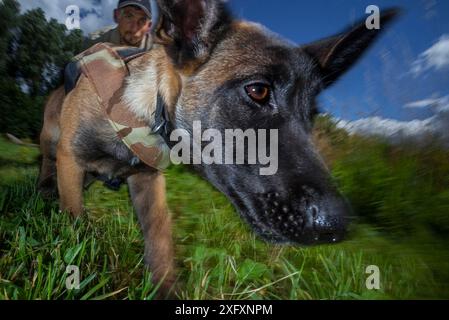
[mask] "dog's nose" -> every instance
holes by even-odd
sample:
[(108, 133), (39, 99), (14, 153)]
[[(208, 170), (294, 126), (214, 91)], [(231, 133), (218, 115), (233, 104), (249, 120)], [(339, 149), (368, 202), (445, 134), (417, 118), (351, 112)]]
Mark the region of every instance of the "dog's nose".
[(277, 192), (265, 194), (261, 206), (263, 214), (259, 217), (259, 221), (266, 225), (267, 230), (275, 231), (276, 236), (273, 237), (273, 232), (260, 233), (266, 240), (275, 242), (296, 244), (303, 245), (312, 245), (328, 243), (336, 243), (342, 241), (345, 236), (349, 218), (351, 211), (349, 204), (343, 196), (339, 195), (337, 191), (331, 192), (321, 193), (309, 187), (303, 187), (299, 197), (289, 197)]
[(317, 199), (305, 207), (305, 222), (301, 242), (308, 244), (335, 243), (343, 240), (345, 235), (348, 221), (348, 217), (350, 213), (350, 206), (344, 198), (340, 196), (328, 196)]

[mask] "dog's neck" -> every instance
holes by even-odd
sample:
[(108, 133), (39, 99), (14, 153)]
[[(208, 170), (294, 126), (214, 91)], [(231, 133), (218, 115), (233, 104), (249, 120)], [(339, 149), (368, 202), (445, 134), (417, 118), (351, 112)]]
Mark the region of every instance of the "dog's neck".
[(123, 101), (136, 116), (146, 122), (151, 126), (154, 124), (154, 115), (157, 103), (158, 94), (162, 99), (172, 117), (176, 104), (181, 91), (182, 84), (181, 78), (178, 73), (174, 68), (167, 56), (163, 47), (155, 46), (153, 49), (144, 55), (132, 61), (128, 65), (131, 74), (126, 80), (124, 93), (122, 97)]

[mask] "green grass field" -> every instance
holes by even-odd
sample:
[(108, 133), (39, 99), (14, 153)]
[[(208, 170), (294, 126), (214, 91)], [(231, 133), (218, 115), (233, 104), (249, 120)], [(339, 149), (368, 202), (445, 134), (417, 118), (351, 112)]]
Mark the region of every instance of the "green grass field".
[[(173, 216), (177, 263), (180, 285), (179, 299), (382, 299), (449, 299), (449, 153), (438, 150), (420, 153), (392, 148), (376, 141), (345, 138), (344, 143), (335, 137), (326, 141), (328, 152), (338, 145), (338, 152), (331, 152), (333, 173), (359, 216), (352, 224), (350, 238), (342, 244), (309, 248), (280, 247), (267, 244), (256, 238), (224, 197), (205, 182), (182, 167), (172, 167), (166, 172), (169, 204)], [(142, 263), (143, 241), (125, 186), (118, 192), (109, 191), (98, 183), (86, 192), (87, 215), (75, 221), (66, 214), (58, 212), (56, 203), (45, 203), (35, 191), (38, 161), (38, 150), (13, 145), (0, 137), (0, 299), (152, 299), (157, 289), (152, 286)], [(78, 265), (81, 271), (80, 290), (66, 290), (66, 265)], [(368, 276), (364, 271), (368, 265), (377, 265), (380, 270), (380, 290), (367, 290), (365, 283)]]

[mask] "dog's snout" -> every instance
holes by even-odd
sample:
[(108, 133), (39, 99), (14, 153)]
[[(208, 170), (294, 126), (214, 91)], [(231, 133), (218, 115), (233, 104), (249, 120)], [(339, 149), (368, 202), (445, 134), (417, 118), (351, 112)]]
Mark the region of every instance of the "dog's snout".
[(325, 196), (318, 196), (318, 192), (311, 192), (309, 188), (308, 192), (293, 200), (291, 198), (283, 202), (281, 194), (277, 193), (266, 194), (264, 198), (266, 201), (263, 207), (263, 215), (260, 220), (267, 226), (267, 229), (274, 230), (284, 240), (278, 241), (278, 236), (267, 240), (273, 240), (277, 242), (287, 242), (307, 245), (311, 245), (329, 243), (336, 243), (343, 240), (346, 232), (348, 216), (350, 215), (350, 206), (344, 198), (337, 194), (331, 193)]

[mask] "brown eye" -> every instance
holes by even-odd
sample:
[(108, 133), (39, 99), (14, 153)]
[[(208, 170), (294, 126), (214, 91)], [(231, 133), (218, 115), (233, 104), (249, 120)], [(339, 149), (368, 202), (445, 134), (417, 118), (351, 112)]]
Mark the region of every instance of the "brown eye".
[(245, 89), (249, 97), (254, 101), (260, 104), (267, 103), (270, 97), (270, 88), (268, 85), (264, 84), (253, 84), (245, 87)]

